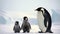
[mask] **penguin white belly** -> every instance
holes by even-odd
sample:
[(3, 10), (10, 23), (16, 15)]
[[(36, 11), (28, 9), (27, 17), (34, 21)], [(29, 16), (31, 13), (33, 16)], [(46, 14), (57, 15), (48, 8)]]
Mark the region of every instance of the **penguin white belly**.
[(37, 17), (39, 28), (42, 32), (46, 32), (46, 28), (47, 29), (44, 25), (44, 18), (42, 12), (39, 11), (37, 14)]

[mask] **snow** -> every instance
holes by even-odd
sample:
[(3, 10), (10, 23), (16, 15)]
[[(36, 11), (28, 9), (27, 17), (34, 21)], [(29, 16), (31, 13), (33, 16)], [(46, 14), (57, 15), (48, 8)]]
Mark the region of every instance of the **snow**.
[[(6, 24), (4, 25), (0, 24), (0, 34), (15, 34), (13, 30), (13, 28), (14, 24)], [(52, 28), (50, 29), (54, 32), (52, 34), (59, 34), (60, 32), (60, 24), (52, 24)], [(39, 28), (39, 26), (37, 25), (31, 25), (31, 29), (29, 34), (39, 34), (38, 31), (40, 31)], [(23, 32), (22, 29), (20, 33), (15, 33), (18, 34), (25, 34), (21, 32)], [(43, 33), (43, 34), (47, 34), (47, 33)], [(27, 34), (29, 33), (24, 33)], [(48, 33), (49, 34), (50, 34), (52, 33)]]

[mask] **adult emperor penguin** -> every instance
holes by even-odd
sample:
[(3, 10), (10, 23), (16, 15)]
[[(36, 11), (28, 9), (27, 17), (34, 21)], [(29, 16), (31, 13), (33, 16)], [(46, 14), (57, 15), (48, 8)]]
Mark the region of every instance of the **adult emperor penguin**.
[(49, 32), (50, 33), (54, 33), (51, 31), (51, 27), (52, 23), (51, 17), (49, 13), (45, 8), (41, 7), (40, 7), (35, 10), (39, 12), (37, 12), (37, 17), (39, 28), (41, 31), (40, 33)]

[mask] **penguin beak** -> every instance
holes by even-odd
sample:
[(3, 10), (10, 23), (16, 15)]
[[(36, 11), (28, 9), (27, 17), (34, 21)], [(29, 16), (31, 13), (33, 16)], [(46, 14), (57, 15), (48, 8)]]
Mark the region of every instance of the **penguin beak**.
[(37, 11), (36, 9), (35, 11)]
[(38, 9), (34, 10), (37, 11), (37, 10)]
[(34, 10), (37, 11), (39, 11), (39, 9)]

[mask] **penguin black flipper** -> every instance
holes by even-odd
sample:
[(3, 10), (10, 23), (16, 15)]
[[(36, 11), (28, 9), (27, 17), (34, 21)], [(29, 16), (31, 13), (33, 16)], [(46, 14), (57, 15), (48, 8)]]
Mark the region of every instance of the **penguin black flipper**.
[[(47, 28), (46, 32), (53, 33), (51, 30), (52, 20), (50, 15), (48, 11), (44, 8), (45, 14), (47, 15), (44, 15), (45, 19), (44, 20), (44, 24), (46, 28), (47, 26)], [(48, 22), (48, 27), (47, 25)]]
[(45, 17), (44, 22), (45, 27), (47, 27), (47, 19)]

